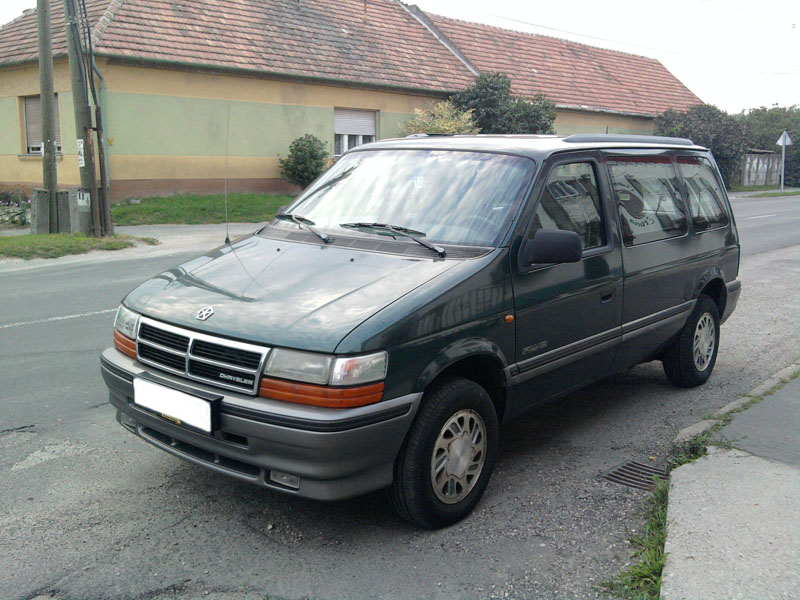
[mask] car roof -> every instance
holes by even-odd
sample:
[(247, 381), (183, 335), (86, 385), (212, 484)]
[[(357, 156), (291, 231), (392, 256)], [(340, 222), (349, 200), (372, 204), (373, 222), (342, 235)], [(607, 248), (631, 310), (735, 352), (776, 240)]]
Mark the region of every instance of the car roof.
[(565, 137), (553, 135), (463, 135), (416, 134), (404, 138), (388, 139), (356, 147), (349, 152), (389, 149), (447, 150), (462, 151), (491, 152), (522, 155), (531, 158), (540, 159), (557, 152), (602, 149), (675, 149), (701, 151), (707, 151), (704, 147), (696, 145), (689, 139), (652, 136), (601, 134), (578, 134)]

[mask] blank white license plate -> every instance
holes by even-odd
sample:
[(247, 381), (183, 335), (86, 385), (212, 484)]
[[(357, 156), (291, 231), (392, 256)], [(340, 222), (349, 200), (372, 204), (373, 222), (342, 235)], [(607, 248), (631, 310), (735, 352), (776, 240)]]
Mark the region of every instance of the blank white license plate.
[(168, 420), (178, 424), (190, 426), (208, 433), (212, 432), (212, 404), (208, 401), (152, 382), (144, 379), (134, 378), (134, 403), (159, 414)]

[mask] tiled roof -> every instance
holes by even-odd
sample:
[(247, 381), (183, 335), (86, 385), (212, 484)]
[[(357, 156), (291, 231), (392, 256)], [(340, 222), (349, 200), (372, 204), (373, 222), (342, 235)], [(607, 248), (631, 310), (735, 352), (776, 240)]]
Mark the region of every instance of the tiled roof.
[(668, 109), (682, 110), (702, 102), (658, 61), (654, 59), (596, 47), (556, 38), (515, 31), (428, 14), (437, 28), (449, 38), (479, 71), (505, 73), (511, 78), (513, 93), (525, 96), (541, 93), (557, 105), (653, 115)]
[[(454, 91), (470, 85), (474, 79), (468, 68), (416, 18), (396, 0), (85, 0), (98, 55), (258, 71), (271, 74), (432, 91)], [(547, 37), (420, 13), (422, 20), (429, 19), (479, 71), (502, 72), (510, 76), (514, 92), (527, 97), (541, 92), (558, 105), (652, 115), (669, 108), (681, 110), (702, 102), (656, 60)], [(30, 11), (0, 29), (0, 65), (36, 59), (38, 53), (36, 11)], [(51, 0), (54, 55), (66, 55), (62, 0)]]
[[(468, 85), (474, 80), (464, 65), (394, 0), (169, 0), (86, 0), (92, 7), (90, 17), (98, 37), (96, 54), (250, 70), (277, 74), (426, 90), (455, 90)], [(33, 11), (0, 29), (0, 64), (35, 58), (37, 54), (36, 19)], [(66, 54), (62, 0), (51, 0), (55, 55)], [(98, 28), (97, 23), (107, 7), (112, 16)]]

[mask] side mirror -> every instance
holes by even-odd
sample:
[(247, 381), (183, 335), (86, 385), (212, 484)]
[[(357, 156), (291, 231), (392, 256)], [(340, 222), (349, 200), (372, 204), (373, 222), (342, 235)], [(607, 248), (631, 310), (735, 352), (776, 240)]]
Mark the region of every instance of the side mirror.
[(522, 265), (527, 266), (534, 264), (572, 263), (581, 261), (583, 251), (581, 237), (576, 233), (568, 230), (540, 229), (534, 235), (533, 239), (526, 240), (521, 247)]

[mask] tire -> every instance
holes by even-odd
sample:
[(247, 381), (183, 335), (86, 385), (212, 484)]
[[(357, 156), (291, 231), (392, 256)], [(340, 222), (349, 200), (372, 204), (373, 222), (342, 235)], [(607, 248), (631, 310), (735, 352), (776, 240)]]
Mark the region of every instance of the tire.
[(710, 376), (715, 364), (719, 347), (720, 329), (719, 315), (716, 303), (708, 295), (700, 295), (693, 310), (674, 344), (664, 354), (663, 367), (668, 380), (678, 387), (689, 388), (701, 385), (707, 381)]
[(478, 503), (488, 484), (498, 451), (498, 420), (494, 406), (487, 392), (475, 382), (462, 378), (453, 378), (441, 382), (426, 393), (414, 423), (395, 462), (394, 479), (389, 491), (390, 502), (395, 510), (402, 518), (424, 528), (434, 529), (450, 525), (466, 517)]

